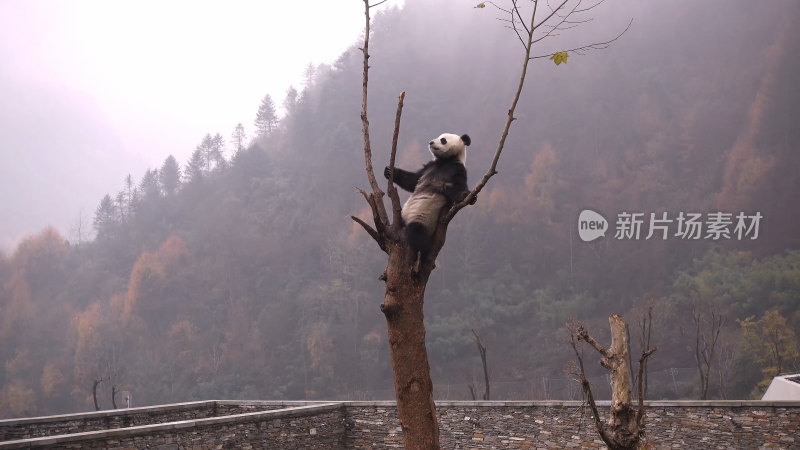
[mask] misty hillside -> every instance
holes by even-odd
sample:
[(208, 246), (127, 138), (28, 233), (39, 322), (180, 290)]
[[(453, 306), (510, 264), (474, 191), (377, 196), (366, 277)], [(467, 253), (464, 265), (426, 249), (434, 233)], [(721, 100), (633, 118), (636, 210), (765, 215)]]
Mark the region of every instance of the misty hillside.
[[(455, 218), (426, 292), (427, 342), (437, 397), (467, 400), (469, 383), (481, 384), (481, 367), (471, 330), (477, 331), (487, 349), (494, 399), (578, 398), (578, 388), (562, 371), (571, 354), (563, 325), (572, 317), (585, 321), (594, 335), (607, 339), (607, 314), (620, 313), (629, 318), (634, 354), (640, 345), (638, 323), (652, 306), (652, 342), (660, 349), (650, 360), (649, 398), (700, 398), (695, 352), (696, 330), (710, 334), (712, 317), (723, 316), (709, 398), (751, 398), (774, 373), (800, 369), (800, 235), (799, 118), (800, 110), (800, 5), (792, 1), (681, 1), (629, 5), (610, 2), (598, 11), (595, 21), (539, 48), (541, 54), (615, 36), (634, 18), (632, 28), (608, 49), (573, 55), (560, 67), (545, 58), (534, 60), (498, 171), (473, 205)], [(317, 67), (302, 92), (277, 101), (286, 111), (275, 129), (256, 138), (245, 148), (224, 151), (211, 129), (191, 161), (166, 161), (137, 179), (119, 181), (98, 204), (93, 227), (69, 242), (50, 228), (28, 238), (0, 262), (0, 418), (93, 409), (92, 385), (98, 379), (100, 408), (112, 408), (111, 391), (131, 391), (135, 406), (201, 399), (390, 399), (393, 395), (384, 318), (378, 308), (385, 288), (377, 279), (386, 263), (385, 255), (347, 215), (370, 216), (357, 187), (366, 187), (360, 120), (361, 53), (354, 44), (334, 65)], [(490, 9), (478, 10), (457, 1), (408, 0), (403, 10), (391, 10), (375, 18), (370, 50), (370, 118), (375, 168), (387, 165), (397, 96), (406, 91), (397, 166), (412, 170), (430, 158), (425, 143), (442, 132), (470, 133), (467, 165), (472, 186), (488, 168), (519, 73), (521, 46)], [(646, 221), (640, 239), (615, 239), (615, 219), (625, 211), (677, 218), (682, 213), (762, 215), (757, 238), (686, 239), (673, 235), (647, 239)], [(583, 243), (577, 236), (577, 215), (586, 207), (604, 214), (612, 228), (603, 239)], [(779, 337), (777, 361), (765, 350), (767, 330)]]

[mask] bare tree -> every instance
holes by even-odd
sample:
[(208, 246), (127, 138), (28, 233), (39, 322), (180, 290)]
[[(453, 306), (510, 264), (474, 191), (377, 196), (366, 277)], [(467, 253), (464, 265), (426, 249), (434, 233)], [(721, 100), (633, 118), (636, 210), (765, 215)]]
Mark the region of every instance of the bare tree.
[[(639, 328), (640, 334), (639, 339), (640, 349), (644, 350), (651, 348), (651, 332), (653, 319), (652, 318), (652, 313), (653, 307), (649, 305), (647, 315), (642, 317), (639, 322)], [(641, 381), (643, 386), (643, 393), (644, 397), (647, 397), (648, 385), (648, 377), (647, 360), (645, 360), (641, 372), (642, 381), (637, 378), (635, 380), (637, 383)]]
[[(657, 346), (645, 351), (643, 347), (639, 362), (637, 390), (638, 394), (638, 407), (634, 409), (631, 398), (631, 378), (629, 364), (629, 345), (624, 318), (619, 315), (610, 315), (609, 320), (611, 331), (611, 347), (606, 348), (588, 334), (582, 324), (569, 323), (570, 335), (570, 344), (576, 355), (580, 369), (574, 373), (580, 377), (580, 382), (592, 412), (597, 430), (601, 438), (610, 449), (637, 449), (644, 434), (645, 427), (644, 418), (643, 370), (646, 359), (656, 351)], [(604, 425), (601, 421), (589, 383), (586, 377), (581, 353), (578, 349), (578, 341), (585, 341), (602, 355), (600, 364), (609, 371), (612, 394), (612, 402), (608, 422)]]
[[(370, 192), (359, 190), (369, 206), (372, 214), (372, 226), (356, 216), (350, 217), (365, 229), (388, 256), (387, 267), (379, 279), (385, 282), (385, 292), (381, 310), (386, 317), (399, 423), (402, 429), (405, 449), (439, 449), (439, 431), (427, 354), (423, 318), (424, 293), (430, 274), (435, 267), (435, 259), (445, 243), (448, 225), (459, 211), (474, 201), (491, 177), (497, 174), (496, 168), (512, 123), (515, 119), (514, 114), (523, 89), (529, 64), (533, 59), (557, 54), (532, 56), (533, 44), (554, 36), (560, 31), (577, 26), (583, 21), (576, 16), (598, 6), (603, 0), (588, 6), (582, 5), (582, 0), (566, 0), (552, 7), (546, 1), (532, 0), (528, 21), (524, 21), (517, 0), (512, 0), (510, 9), (497, 8), (508, 15), (507, 21), (524, 47), (521, 71), (513, 99), (490, 166), (475, 188), (460, 202), (444, 208), (440, 213), (437, 227), (433, 235), (430, 250), (423, 256), (412, 251), (405, 239), (399, 197), (394, 185), (395, 161), (400, 121), (405, 93), (399, 96), (391, 148), (387, 192), (391, 202), (391, 219), (384, 204), (384, 195), (374, 174), (367, 112), (369, 63), (370, 9), (386, 0), (370, 5), (368, 0), (363, 0), (365, 20), (363, 55), (362, 101), (361, 115), (366, 173), (370, 186)], [(579, 53), (586, 50), (604, 48), (619, 36), (610, 41), (582, 46), (567, 51)]]
[(86, 231), (84, 215), (82, 210), (79, 210), (77, 222), (73, 224), (70, 228), (70, 233), (73, 240), (73, 244), (75, 249), (80, 249), (87, 237), (87, 231)]
[(469, 384), (468, 382), (468, 388), (469, 388), (472, 400), (477, 400), (477, 397), (474, 383), (470, 382)]
[[(490, 387), (486, 354), (486, 347), (482, 343), (478, 334), (473, 329), (472, 332), (474, 336), (476, 345), (478, 349), (481, 359), (484, 377), (484, 393), (482, 397), (483, 400), (490, 400)], [(473, 392), (473, 399), (475, 399), (474, 388), (470, 388)]]
[(99, 379), (94, 379), (93, 382), (92, 392), (94, 405), (96, 411), (99, 411), (100, 409), (97, 396), (97, 391), (98, 385), (104, 381), (104, 377)]
[(712, 310), (710, 319), (707, 319), (692, 305), (692, 317), (695, 327), (695, 333), (694, 354), (698, 370), (700, 381), (700, 397), (702, 401), (707, 399), (711, 368), (715, 352), (721, 329), (725, 322), (724, 317), (716, 314), (716, 312)]
[(736, 352), (736, 345), (731, 342), (730, 339), (726, 340), (720, 341), (719, 358), (719, 362), (717, 366), (717, 371), (719, 382), (719, 390), (722, 400), (728, 400), (729, 379), (734, 369), (734, 363), (737, 355)]
[(112, 385), (112, 391), (111, 395), (112, 405), (113, 409), (118, 409), (116, 402), (116, 395), (118, 391), (117, 388), (116, 384)]

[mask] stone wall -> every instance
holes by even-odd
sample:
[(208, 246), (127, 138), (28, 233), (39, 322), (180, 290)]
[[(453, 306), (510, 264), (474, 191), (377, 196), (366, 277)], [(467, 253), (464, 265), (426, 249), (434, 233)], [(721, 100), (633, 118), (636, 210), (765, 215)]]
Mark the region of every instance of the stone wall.
[[(221, 448), (268, 448), (377, 449), (402, 448), (402, 436), (397, 420), (394, 402), (252, 402), (218, 401), (182, 405), (186, 414), (217, 414), (212, 417), (183, 419), (167, 423), (133, 426), (115, 430), (108, 429), (40, 438), (0, 442), (0, 449), (45, 446), (49, 448)], [(437, 402), (442, 447), (446, 449), (555, 448), (605, 448), (597, 434), (588, 409), (579, 402)], [(773, 448), (800, 449), (800, 402), (721, 401), (707, 402), (647, 402), (647, 448)], [(151, 408), (154, 415), (178, 414), (181, 404)], [(50, 418), (23, 419), (29, 428), (45, 427)], [(608, 402), (601, 402), (599, 408), (603, 417), (607, 414)], [(125, 420), (114, 416), (109, 423)], [(134, 416), (142, 414), (142, 410), (133, 412)], [(60, 421), (71, 416), (59, 416)]]
[(0, 420), (0, 442), (12, 440), (121, 428), (222, 416), (277, 409), (295, 406), (306, 406), (309, 402), (261, 402), (201, 401), (184, 403), (125, 409), (97, 411), (85, 413), (5, 420)]
[(106, 430), (12, 441), (0, 442), (0, 449), (45, 447), (49, 449), (113, 449), (150, 448), (207, 448), (252, 449), (268, 448), (273, 449), (340, 449), (344, 447), (345, 427), (345, 409), (341, 403), (323, 404), (200, 419), (180, 421), (153, 425), (138, 426), (115, 430)]
[[(518, 448), (522, 449), (605, 448), (597, 433), (588, 408), (584, 408), (580, 402), (437, 402), (440, 425), (440, 438), (443, 449), (479, 449)], [(785, 403), (747, 402), (648, 402), (646, 423), (648, 448), (775, 448), (800, 449), (800, 402)], [(402, 448), (402, 438), (393, 402), (365, 404), (354, 402), (347, 406), (348, 427), (346, 448), (363, 449)], [(606, 417), (609, 402), (602, 402), (600, 408), (601, 417)]]
[(98, 411), (88, 413), (5, 420), (0, 420), (0, 441), (4, 441), (37, 437), (58, 435), (143, 425), (209, 417), (214, 417), (215, 402), (211, 401), (196, 402), (119, 410)]

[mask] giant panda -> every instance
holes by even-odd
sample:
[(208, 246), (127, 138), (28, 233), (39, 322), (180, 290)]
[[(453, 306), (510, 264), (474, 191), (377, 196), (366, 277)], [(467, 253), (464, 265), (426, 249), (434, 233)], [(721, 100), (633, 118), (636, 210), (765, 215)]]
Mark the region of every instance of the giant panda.
[[(466, 148), (472, 141), (467, 134), (461, 135), (446, 133), (429, 142), (429, 150), (433, 156), (433, 160), (426, 163), (418, 172), (411, 172), (398, 168), (394, 169), (394, 182), (403, 189), (412, 193), (402, 208), (401, 216), (406, 228), (406, 236), (408, 244), (415, 254), (425, 255), (430, 249), (432, 242), (432, 236), (436, 229), (441, 211), (464, 199), (470, 192), (467, 185), (467, 172), (465, 168)], [(384, 176), (388, 179), (390, 175), (390, 167), (385, 167)], [(477, 197), (473, 197), (471, 204), (475, 203)]]

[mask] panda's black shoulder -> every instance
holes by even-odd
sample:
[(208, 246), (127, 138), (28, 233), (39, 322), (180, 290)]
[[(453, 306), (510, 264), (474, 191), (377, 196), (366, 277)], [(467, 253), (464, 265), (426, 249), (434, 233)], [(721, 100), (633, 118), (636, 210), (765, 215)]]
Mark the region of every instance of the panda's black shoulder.
[(456, 184), (460, 188), (465, 185), (467, 176), (466, 169), (456, 157), (449, 159), (438, 159), (430, 161), (424, 165), (420, 173), (422, 178), (429, 180), (437, 180), (441, 182), (452, 183)]
[(452, 158), (448, 159), (439, 159), (430, 162), (435, 165), (435, 169), (437, 172), (450, 174), (454, 175), (459, 174), (466, 171), (465, 166), (456, 158)]
[(423, 166), (423, 170), (428, 168), (432, 168), (440, 170), (459, 170), (464, 169), (464, 165), (456, 158), (450, 158), (446, 159), (435, 159), (430, 161)]

